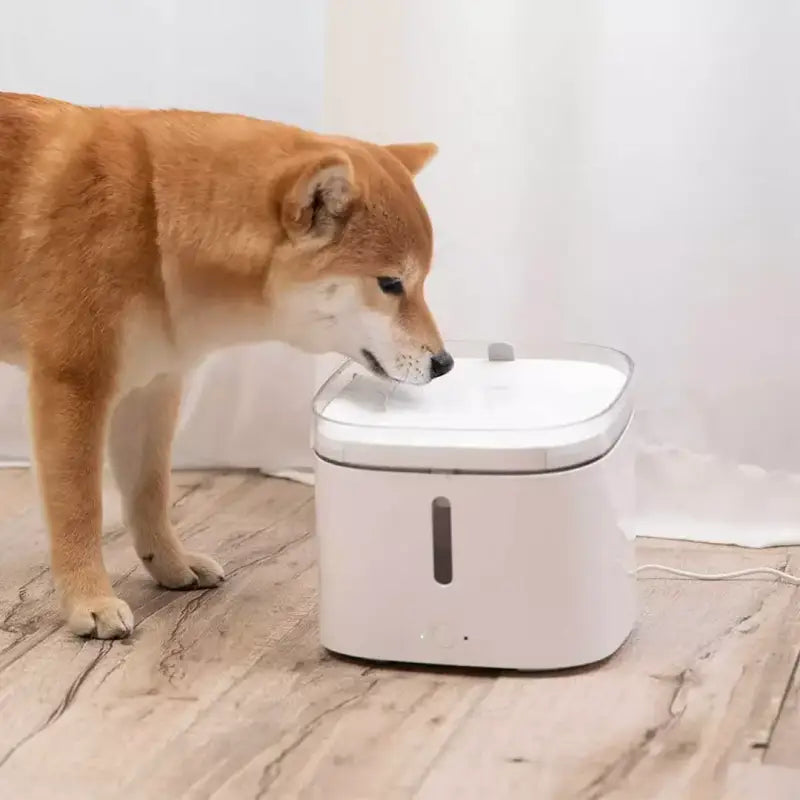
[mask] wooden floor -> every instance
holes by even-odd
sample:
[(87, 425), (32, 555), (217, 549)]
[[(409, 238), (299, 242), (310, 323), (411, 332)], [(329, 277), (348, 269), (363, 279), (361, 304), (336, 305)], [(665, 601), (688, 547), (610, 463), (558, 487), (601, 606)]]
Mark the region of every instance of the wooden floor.
[[(318, 798), (326, 800), (442, 800), (563, 799), (786, 800), (800, 798), (800, 678), (795, 674), (800, 650), (800, 590), (767, 578), (716, 583), (651, 576), (640, 579), (641, 624), (620, 653), (600, 668), (540, 676), (377, 667), (330, 657), (318, 647), (311, 490), (303, 486), (244, 474), (177, 474), (173, 515), (186, 541), (220, 558), (230, 577), (221, 589), (184, 594), (161, 591), (146, 578), (118, 521), (118, 502), (107, 494), (106, 559), (120, 595), (134, 607), (138, 628), (131, 640), (108, 643), (75, 640), (62, 629), (52, 604), (45, 536), (29, 474), (4, 470), (0, 480), (0, 798), (76, 800), (103, 798)], [(696, 570), (727, 570), (768, 563), (800, 573), (800, 550), (747, 551), (641, 540), (639, 562), (656, 560)]]

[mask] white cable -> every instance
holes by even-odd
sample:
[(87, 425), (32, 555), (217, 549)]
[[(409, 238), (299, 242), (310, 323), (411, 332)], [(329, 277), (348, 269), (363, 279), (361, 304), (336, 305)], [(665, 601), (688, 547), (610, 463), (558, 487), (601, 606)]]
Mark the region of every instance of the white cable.
[(726, 573), (699, 573), (680, 569), (658, 564), (646, 564), (638, 567), (634, 570), (634, 574), (647, 570), (656, 570), (684, 577), (710, 581), (725, 580), (756, 574), (770, 574), (793, 585), (800, 585), (800, 578), (784, 571), (770, 567), (762, 567), (745, 569)]

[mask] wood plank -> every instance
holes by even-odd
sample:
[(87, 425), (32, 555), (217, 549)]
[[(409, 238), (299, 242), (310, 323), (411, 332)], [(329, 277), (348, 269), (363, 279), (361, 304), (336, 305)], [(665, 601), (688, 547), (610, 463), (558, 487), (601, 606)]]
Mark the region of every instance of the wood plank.
[(728, 771), (725, 790), (720, 800), (796, 800), (800, 795), (800, 770), (776, 766), (767, 766), (759, 764), (733, 764)]
[[(538, 675), (378, 666), (332, 657), (319, 650), (316, 622), (316, 581), (311, 492), (307, 487), (246, 474), (194, 473), (176, 476), (174, 518), (189, 546), (217, 555), (230, 575), (221, 590), (173, 594), (156, 588), (138, 564), (110, 497), (106, 517), (106, 559), (121, 595), (133, 605), (139, 626), (132, 640), (102, 643), (77, 641), (60, 628), (39, 548), (44, 541), (33, 490), (22, 473), (0, 477), (0, 534), (10, 542), (11, 562), (0, 567), (16, 584), (0, 583), (0, 620), (13, 608), (0, 652), (0, 797), (57, 798), (275, 798), (366, 800), (506, 798), (627, 800), (766, 797), (782, 800), (797, 773), (760, 760), (789, 762), (797, 732), (797, 689), (786, 695), (800, 645), (800, 590), (764, 577), (713, 584), (652, 574), (640, 577), (641, 614), (636, 632), (616, 657), (593, 669)], [(657, 561), (701, 572), (733, 570), (766, 563), (799, 571), (798, 548), (758, 551), (643, 540), (636, 545), (638, 562)]]
[[(132, 639), (114, 643), (80, 642), (62, 631), (43, 639), (0, 673), (6, 689), (0, 696), (0, 711), (14, 722), (0, 730), (0, 796), (14, 796), (14, 789), (41, 783), (41, 761), (46, 758), (50, 774), (58, 776), (58, 797), (103, 797), (149, 757), (156, 760), (162, 747), (235, 682), (274, 641), (312, 611), (315, 598), (310, 493), (306, 487), (271, 481), (250, 476), (222, 476), (176, 505), (182, 537), (191, 541), (191, 546), (217, 553), (230, 574), (223, 590), (182, 593), (164, 592), (144, 578), (125, 574), (118, 584), (121, 595), (132, 601), (141, 626)], [(112, 541), (110, 563), (121, 559)], [(39, 613), (26, 604), (26, 613)], [(290, 596), (280, 594), (289, 586)]]
[(318, 687), (303, 686), (297, 693), (297, 701), (303, 702), (298, 718), (284, 717), (283, 729), (271, 735), (227, 781), (208, 794), (201, 792), (189, 796), (231, 800), (242, 797), (290, 797), (308, 800), (385, 798), (391, 800), (410, 797), (414, 787), (424, 778), (440, 750), (494, 682), (490, 676), (405, 674), (366, 671), (360, 675), (352, 673), (346, 682), (344, 671), (337, 669)]
[[(792, 679), (788, 686), (776, 721), (769, 740), (769, 745), (764, 754), (764, 763), (772, 765), (800, 768), (800, 654), (795, 660)], [(800, 640), (800, 620), (795, 620), (791, 635), (794, 641)], [(800, 798), (800, 786), (795, 796)]]
[[(724, 764), (752, 757), (752, 747), (761, 748), (769, 715), (775, 715), (797, 652), (797, 638), (786, 637), (800, 611), (800, 596), (794, 587), (762, 582), (642, 581), (642, 621), (634, 637), (617, 657), (599, 669), (534, 679), (501, 678), (459, 731), (414, 797), (423, 800), (446, 797), (475, 798), (490, 796), (496, 800), (529, 796), (535, 788), (537, 798), (633, 799), (649, 798), (713, 798), (720, 795)], [(770, 697), (765, 721), (764, 696)]]
[[(0, 539), (3, 543), (2, 578), (0, 585), (0, 688), (3, 684), (2, 672), (5, 667), (37, 642), (59, 629), (61, 621), (55, 602), (48, 562), (49, 554), (46, 531), (33, 475), (29, 470), (20, 470), (11, 477), (11, 489), (5, 471), (0, 471), (0, 485), (10, 497), (0, 496), (0, 502), (7, 501), (2, 507), (5, 513), (0, 520)], [(139, 571), (143, 574), (122, 524), (119, 494), (107, 475), (103, 489), (104, 525), (104, 557), (115, 584)], [(173, 485), (172, 494), (175, 513), (179, 519), (181, 503), (193, 492), (202, 488), (204, 495), (208, 490), (207, 483), (215, 478), (188, 475)]]
[(11, 646), (19, 637), (15, 616), (19, 604), (27, 594), (31, 583), (46, 573), (47, 541), (45, 532), (40, 522), (34, 522), (38, 514), (38, 499), (30, 473), (27, 469), (0, 469), (0, 544), (3, 554), (0, 563), (0, 653)]

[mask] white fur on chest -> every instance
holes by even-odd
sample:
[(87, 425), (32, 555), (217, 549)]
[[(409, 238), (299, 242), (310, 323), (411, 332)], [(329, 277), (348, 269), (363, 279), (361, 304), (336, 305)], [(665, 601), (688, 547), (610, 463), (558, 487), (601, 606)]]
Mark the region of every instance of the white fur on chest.
[(265, 340), (270, 338), (262, 309), (207, 300), (181, 297), (175, 300), (167, 316), (160, 308), (147, 306), (138, 302), (131, 303), (125, 315), (119, 352), (118, 392), (122, 395), (148, 384), (158, 375), (172, 373), (184, 373), (193, 368), (214, 350), (234, 345)]
[(120, 346), (118, 353), (119, 363), (117, 382), (118, 393), (123, 396), (132, 390), (147, 385), (158, 375), (180, 371), (186, 368), (165, 324), (164, 315), (157, 309), (147, 307), (143, 304), (134, 301), (127, 309), (122, 327)]

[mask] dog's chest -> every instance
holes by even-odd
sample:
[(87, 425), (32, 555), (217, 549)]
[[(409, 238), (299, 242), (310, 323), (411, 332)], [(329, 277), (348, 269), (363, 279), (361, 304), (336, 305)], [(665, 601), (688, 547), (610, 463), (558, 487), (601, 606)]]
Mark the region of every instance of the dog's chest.
[(0, 361), (20, 367), (25, 367), (26, 360), (25, 353), (17, 327), (6, 316), (0, 316)]
[(127, 311), (121, 333), (117, 379), (118, 394), (124, 395), (134, 389), (146, 386), (158, 375), (182, 370), (183, 366), (159, 310), (150, 310), (134, 304)]

